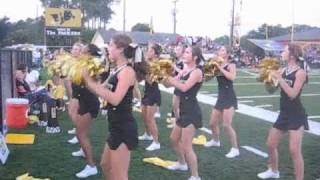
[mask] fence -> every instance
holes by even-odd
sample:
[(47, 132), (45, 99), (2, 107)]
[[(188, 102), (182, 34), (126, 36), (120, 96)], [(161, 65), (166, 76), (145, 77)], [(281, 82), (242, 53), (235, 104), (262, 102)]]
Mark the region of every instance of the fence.
[(11, 49), (1, 49), (0, 52), (0, 90), (1, 88), (0, 95), (0, 102), (1, 100), (0, 107), (0, 130), (2, 133), (3, 125), (3, 121), (5, 117), (5, 102), (7, 98), (11, 98), (16, 96), (15, 77), (15, 73), (16, 67), (20, 64), (26, 64), (30, 69), (32, 65), (32, 51), (27, 51)]

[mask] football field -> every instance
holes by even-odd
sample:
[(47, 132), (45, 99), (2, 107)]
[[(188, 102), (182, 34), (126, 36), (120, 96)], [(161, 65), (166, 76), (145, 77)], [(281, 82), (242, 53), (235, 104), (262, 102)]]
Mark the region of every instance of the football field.
[[(238, 100), (239, 108), (234, 116), (233, 125), (237, 133), (240, 150), (240, 156), (233, 159), (226, 159), (225, 154), (230, 150), (230, 144), (227, 135), (221, 127), (221, 148), (206, 148), (200, 145), (193, 145), (198, 158), (199, 174), (203, 180), (257, 180), (256, 174), (267, 169), (267, 148), (265, 143), (269, 130), (276, 119), (279, 108), (279, 90), (272, 94), (267, 93), (262, 83), (256, 81), (256, 73), (246, 69), (240, 69), (237, 73), (237, 79), (233, 82)], [(72, 124), (65, 112), (59, 114), (59, 122), (62, 128), (62, 133), (54, 135), (45, 133), (45, 129), (32, 125), (22, 130), (10, 130), (10, 132), (29, 133), (34, 133), (36, 137), (34, 145), (9, 145), (10, 155), (7, 164), (0, 166), (0, 180), (13, 179), (17, 176), (27, 172), (36, 177), (46, 177), (56, 180), (69, 180), (76, 179), (74, 174), (82, 169), (86, 163), (83, 159), (72, 157), (71, 152), (78, 150), (80, 145), (71, 145), (66, 142), (73, 136), (67, 134), (67, 130), (72, 128)], [(132, 152), (129, 180), (185, 180), (190, 176), (190, 172), (176, 172), (142, 162), (143, 158), (156, 156), (168, 160), (177, 160), (169, 140), (171, 129), (167, 128), (167, 113), (171, 111), (172, 89), (161, 87), (162, 93), (161, 117), (156, 120), (160, 135), (161, 150), (150, 152), (144, 150), (151, 142), (140, 142), (138, 149)], [(309, 83), (305, 85), (301, 98), (309, 117), (310, 131), (305, 132), (302, 146), (305, 163), (305, 180), (315, 180), (320, 177), (320, 71), (312, 71), (309, 75)], [(197, 130), (197, 135), (204, 135), (210, 139), (210, 133), (208, 123), (212, 108), (217, 96), (217, 85), (216, 78), (204, 83), (198, 95), (203, 115), (203, 128)], [(92, 127), (90, 135), (96, 161), (99, 163), (107, 135), (107, 125), (106, 117), (99, 115)], [(286, 180), (294, 179), (292, 162), (288, 148), (288, 136), (284, 135), (279, 147), (279, 167), (281, 179)], [(136, 110), (134, 114), (139, 125), (139, 134), (143, 134), (143, 121), (140, 113)], [(89, 180), (102, 179), (101, 168), (98, 176), (88, 178)]]

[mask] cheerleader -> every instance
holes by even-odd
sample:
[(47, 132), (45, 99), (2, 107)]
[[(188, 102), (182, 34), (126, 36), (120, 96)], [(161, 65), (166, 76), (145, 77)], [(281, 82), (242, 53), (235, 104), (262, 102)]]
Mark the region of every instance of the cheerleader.
[(129, 167), (131, 150), (137, 147), (138, 141), (137, 125), (132, 113), (132, 102), (134, 85), (136, 81), (135, 72), (129, 64), (128, 59), (132, 58), (134, 53), (134, 48), (130, 45), (132, 42), (131, 38), (126, 35), (120, 35), (122, 34), (113, 36), (108, 47), (109, 53), (109, 58), (111, 62), (115, 63), (116, 67), (105, 83), (101, 84), (97, 83), (88, 76), (88, 72), (84, 70), (83, 75), (88, 88), (93, 92), (108, 102), (108, 111), (109, 135), (102, 157), (101, 164), (105, 178), (109, 180), (128, 180), (128, 171)]
[[(158, 111), (161, 104), (161, 96), (160, 91), (158, 85), (159, 84), (155, 82), (151, 82), (151, 80), (147, 78), (146, 78), (145, 82), (144, 95), (141, 102), (142, 106), (142, 113), (144, 121), (145, 129), (145, 133), (141, 136), (139, 136), (139, 140), (153, 140), (153, 142), (145, 149), (148, 151), (152, 151), (160, 149), (160, 144), (158, 138), (158, 131), (155, 119), (155, 115)], [(157, 61), (158, 60), (161, 53), (161, 46), (157, 44), (150, 44), (147, 51), (146, 58), (149, 62)]]
[(220, 147), (220, 141), (219, 137), (220, 133), (219, 126), (219, 121), (221, 117), (223, 125), (229, 137), (229, 140), (232, 146), (231, 150), (225, 156), (228, 158), (233, 158), (240, 155), (237, 140), (237, 136), (235, 131), (232, 125), (232, 121), (235, 109), (237, 109), (237, 100), (235, 92), (233, 86), (233, 81), (236, 77), (236, 66), (234, 63), (230, 63), (229, 60), (231, 50), (223, 45), (218, 52), (218, 56), (222, 57), (225, 60), (221, 66), (217, 66), (220, 71), (220, 75), (217, 76), (218, 86), (218, 98), (216, 104), (213, 109), (211, 114), (210, 127), (212, 131), (212, 140), (208, 141), (204, 146), (207, 147), (211, 147), (213, 146)]
[(301, 148), (303, 135), (305, 129), (308, 129), (308, 124), (306, 112), (301, 102), (300, 97), (304, 84), (307, 78), (307, 74), (304, 69), (299, 67), (300, 60), (302, 59), (302, 50), (297, 44), (289, 44), (284, 50), (282, 54), (282, 59), (287, 62), (287, 66), (281, 72), (273, 72), (271, 76), (278, 80), (281, 89), (280, 106), (280, 112), (278, 118), (269, 132), (266, 144), (267, 144), (269, 153), (268, 170), (258, 174), (259, 179), (280, 178), (280, 173), (278, 169), (278, 145), (282, 136), (285, 132), (289, 132), (289, 149), (294, 166), (295, 180), (304, 180), (304, 162)]
[[(66, 78), (64, 78), (64, 84), (66, 89), (66, 93), (69, 101), (68, 108), (68, 112), (70, 119), (73, 115), (72, 112), (76, 112), (76, 105), (73, 104), (77, 104), (76, 103), (75, 99), (72, 98), (72, 84), (70, 80)], [(79, 43), (75, 43), (72, 48), (71, 50), (71, 54), (74, 59), (72, 60), (78, 59), (76, 58), (80, 57), (82, 49), (83, 49), (83, 44)], [(74, 137), (68, 140), (68, 143), (72, 144), (76, 144), (80, 142), (79, 141), (75, 135)], [(68, 134), (76, 134), (76, 128), (74, 128), (69, 130), (68, 129)]]
[(164, 83), (170, 86), (170, 85), (178, 89), (180, 98), (179, 107), (179, 115), (177, 119), (176, 124), (173, 129), (170, 136), (171, 141), (174, 149), (178, 157), (178, 162), (173, 165), (168, 167), (169, 170), (176, 170), (187, 171), (189, 165), (191, 172), (191, 176), (188, 180), (201, 180), (198, 173), (198, 168), (197, 157), (193, 149), (192, 144), (192, 140), (195, 134), (195, 129), (202, 127), (202, 116), (201, 112), (196, 96), (202, 84), (203, 74), (201, 70), (198, 66), (202, 58), (203, 60), (201, 49), (198, 47), (192, 46), (185, 49), (183, 61), (185, 66), (181, 72), (180, 80), (176, 78), (169, 77)]
[[(175, 65), (174, 67), (176, 77), (183, 69), (183, 55), (185, 48), (182, 44), (179, 44), (175, 49)], [(179, 113), (179, 101), (180, 101), (178, 92), (180, 91), (176, 88), (175, 87), (172, 102), (173, 109), (172, 110), (172, 116), (175, 120), (172, 120), (171, 124), (172, 125), (168, 127), (170, 127), (174, 125), (175, 123), (175, 121), (178, 117)]]
[[(83, 170), (75, 175), (79, 178), (86, 178), (90, 176), (95, 175), (98, 173), (95, 163), (93, 159), (92, 148), (90, 141), (88, 137), (89, 130), (92, 124), (94, 118), (96, 118), (98, 114), (100, 103), (96, 95), (89, 91), (89, 89), (82, 85), (77, 85), (72, 82), (72, 102), (71, 107), (74, 111), (71, 114), (71, 118), (76, 127), (76, 135), (81, 147), (80, 150), (73, 152), (71, 156), (80, 157), (85, 157), (87, 164)], [(88, 47), (84, 48), (82, 54), (88, 54), (94, 56), (98, 54), (99, 49), (93, 44), (89, 44)]]

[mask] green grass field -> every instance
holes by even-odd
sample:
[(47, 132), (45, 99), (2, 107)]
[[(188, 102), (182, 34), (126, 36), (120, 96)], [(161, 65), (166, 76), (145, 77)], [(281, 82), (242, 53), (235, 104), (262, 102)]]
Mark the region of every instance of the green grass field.
[[(46, 134), (44, 129), (31, 124), (28, 128), (22, 130), (10, 129), (10, 132), (27, 133), (34, 133), (36, 137), (34, 145), (9, 145), (10, 153), (7, 164), (0, 166), (0, 180), (12, 180), (17, 176), (27, 172), (36, 177), (48, 177), (54, 180), (69, 180), (76, 179), (74, 174), (79, 171), (84, 167), (85, 163), (84, 159), (72, 157), (70, 153), (79, 149), (79, 145), (71, 145), (66, 142), (73, 136), (67, 134), (67, 130), (73, 127), (66, 113), (59, 113), (59, 121), (62, 128), (62, 133), (56, 135)], [(195, 145), (194, 148), (198, 156), (199, 166), (199, 173), (203, 180), (256, 180), (256, 174), (266, 169), (267, 159), (264, 158), (242, 148), (240, 150), (241, 155), (237, 158), (231, 160), (224, 157), (230, 147), (226, 134), (221, 130), (221, 140), (222, 146), (219, 148), (211, 148), (207, 149), (202, 146)], [(146, 157), (158, 156), (165, 159), (172, 160), (176, 159), (175, 155), (169, 141), (169, 135), (171, 130), (166, 127), (166, 114), (171, 111), (171, 103), (172, 95), (163, 92), (162, 95), (161, 118), (157, 122), (160, 134), (161, 150), (154, 152), (147, 152), (143, 149), (151, 142), (141, 142), (138, 149), (132, 152), (132, 155), (129, 176), (129, 180), (185, 180), (190, 176), (190, 172), (174, 172), (148, 164), (143, 164), (142, 159)], [(252, 117), (236, 113), (234, 117), (234, 126), (237, 132), (240, 146), (247, 145), (258, 149), (267, 153), (265, 142), (269, 130), (272, 124)], [(305, 132), (303, 143), (303, 152), (305, 163), (305, 180), (314, 180), (320, 177), (320, 137)], [(107, 123), (106, 118), (100, 115), (94, 122), (90, 136), (94, 151), (94, 156), (97, 162), (99, 162), (107, 134)], [(243, 78), (251, 75), (240, 71), (238, 72), (239, 79), (235, 80), (235, 88), (238, 96), (265, 96), (269, 95), (264, 89), (263, 85), (236, 85), (238, 83), (256, 83), (255, 78)], [(294, 180), (292, 163), (288, 149), (287, 135), (285, 135), (279, 147), (280, 159), (279, 165), (281, 174), (281, 179), (286, 180)], [(264, 98), (244, 98), (238, 100), (252, 100), (253, 102), (243, 103), (252, 106), (267, 104), (271, 104), (273, 106), (264, 108), (276, 112), (279, 108), (279, 97), (266, 97)], [(302, 97), (302, 100), (309, 115), (318, 116), (320, 115), (319, 107), (320, 95)], [(217, 94), (217, 84), (215, 79), (204, 84), (201, 90), (213, 94)], [(212, 107), (205, 104), (201, 104), (203, 115), (203, 125), (208, 128), (208, 122)], [(319, 93), (320, 85), (307, 84), (304, 90), (303, 94), (315, 94)], [(140, 112), (134, 114), (139, 125), (139, 130), (140, 134), (144, 131)], [(320, 82), (320, 76), (315, 76), (310, 78), (310, 82)], [(98, 176), (88, 178), (89, 180), (102, 179), (101, 170)], [(203, 134), (210, 138), (209, 135), (199, 130), (196, 134)], [(320, 122), (320, 118), (312, 120)], [(280, 94), (278, 90), (274, 95)]]

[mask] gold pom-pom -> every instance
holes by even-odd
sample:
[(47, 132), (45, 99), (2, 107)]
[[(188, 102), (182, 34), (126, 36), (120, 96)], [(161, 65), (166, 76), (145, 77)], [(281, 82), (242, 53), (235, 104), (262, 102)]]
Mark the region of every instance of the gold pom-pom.
[(54, 60), (49, 61), (45, 61), (47, 62), (43, 64), (47, 67), (48, 71), (48, 75), (50, 76), (54, 76), (65, 77), (68, 75), (68, 72), (74, 61), (73, 57), (68, 53), (62, 53), (64, 54), (57, 55)]
[(265, 58), (263, 59), (262, 59), (258, 66), (259, 70), (259, 77), (256, 79), (260, 82), (261, 82), (265, 83), (266, 87), (266, 90), (270, 93), (274, 93), (278, 86), (278, 80), (277, 80), (273, 78), (272, 79), (271, 72), (279, 70), (281, 66), (279, 60), (275, 58)]
[(78, 85), (84, 84), (83, 83), (82, 73), (83, 69), (87, 69), (90, 77), (97, 78), (97, 76), (104, 72), (105, 70), (104, 66), (102, 64), (98, 59), (88, 55), (82, 55), (79, 59), (75, 61), (75, 62), (71, 67), (69, 72), (69, 76), (72, 82)]
[(219, 70), (217, 66), (221, 66), (224, 61), (224, 59), (218, 56), (215, 57), (210, 59), (204, 64), (204, 75), (205, 81), (207, 81), (218, 75), (220, 71)]
[(172, 75), (174, 69), (173, 68), (173, 64), (172, 60), (168, 59), (160, 59), (160, 60), (150, 63), (149, 70), (150, 78), (152, 82), (160, 82), (165, 79)]

